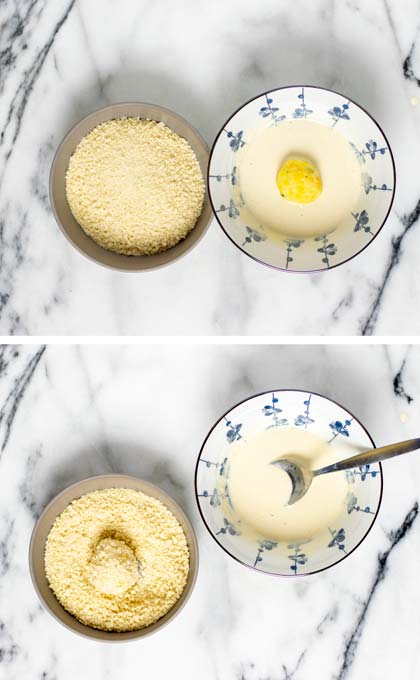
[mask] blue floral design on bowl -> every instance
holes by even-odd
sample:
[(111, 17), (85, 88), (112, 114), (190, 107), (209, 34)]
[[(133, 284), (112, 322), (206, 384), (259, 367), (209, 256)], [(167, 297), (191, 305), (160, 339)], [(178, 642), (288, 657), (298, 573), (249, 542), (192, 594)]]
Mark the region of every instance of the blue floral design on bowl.
[[(378, 123), (359, 105), (350, 99), (336, 92), (318, 87), (301, 85), (280, 88), (261, 94), (245, 104), (231, 116), (217, 136), (210, 155), (208, 174), (209, 195), (216, 218), (226, 235), (241, 251), (261, 263), (280, 270), (300, 272), (325, 271), (348, 261), (364, 250), (375, 238), (383, 226), (391, 210), (395, 192), (395, 164), (389, 143)], [(361, 189), (359, 203), (341, 224), (332, 232), (304, 239), (287, 238), (275, 240), (264, 233), (264, 228), (254, 224), (245, 224), (240, 214), (240, 179), (238, 171), (238, 153), (246, 145), (249, 135), (258, 128), (281, 125), (284, 120), (307, 119), (336, 129), (347, 138), (361, 166)]]
[(316, 393), (288, 389), (267, 392), (253, 396), (235, 406), (217, 421), (205, 439), (198, 458), (195, 476), (195, 491), (200, 514), (208, 530), (219, 545), (232, 557), (244, 565), (262, 572), (275, 575), (290, 576), (311, 574), (331, 567), (352, 553), (369, 533), (377, 516), (381, 503), (383, 482), (381, 464), (375, 464), (340, 473), (346, 478), (348, 490), (342, 513), (334, 525), (327, 528), (314, 539), (301, 540), (295, 543), (278, 542), (263, 536), (253, 540), (241, 530), (240, 522), (235, 523), (224, 516), (224, 501), (231, 503), (228, 491), (229, 458), (232, 445), (239, 437), (246, 440), (247, 433), (274, 427), (290, 427), (303, 428), (316, 434), (328, 442), (340, 439), (360, 450), (374, 447), (374, 442), (365, 427), (347, 410), (332, 400)]

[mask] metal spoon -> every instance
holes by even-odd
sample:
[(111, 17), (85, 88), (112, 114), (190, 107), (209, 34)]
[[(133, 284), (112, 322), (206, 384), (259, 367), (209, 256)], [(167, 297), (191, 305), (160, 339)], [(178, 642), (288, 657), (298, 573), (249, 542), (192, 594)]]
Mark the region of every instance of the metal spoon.
[(321, 468), (314, 470), (305, 467), (287, 458), (282, 458), (271, 462), (270, 464), (279, 467), (288, 474), (292, 484), (292, 491), (287, 505), (292, 505), (302, 498), (306, 493), (314, 477), (332, 472), (345, 470), (377, 462), (415, 450), (420, 448), (420, 439), (412, 439), (369, 450)]

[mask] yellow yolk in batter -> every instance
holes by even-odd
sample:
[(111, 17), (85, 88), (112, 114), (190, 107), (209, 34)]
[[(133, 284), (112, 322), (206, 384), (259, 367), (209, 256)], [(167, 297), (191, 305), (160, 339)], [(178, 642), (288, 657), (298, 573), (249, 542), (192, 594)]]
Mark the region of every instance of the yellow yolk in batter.
[(288, 158), (281, 166), (277, 174), (276, 181), (279, 190), (282, 196), (287, 200), (295, 203), (304, 204), (311, 203), (317, 199), (322, 191), (322, 181), (319, 173), (316, 167), (308, 161), (296, 158)]

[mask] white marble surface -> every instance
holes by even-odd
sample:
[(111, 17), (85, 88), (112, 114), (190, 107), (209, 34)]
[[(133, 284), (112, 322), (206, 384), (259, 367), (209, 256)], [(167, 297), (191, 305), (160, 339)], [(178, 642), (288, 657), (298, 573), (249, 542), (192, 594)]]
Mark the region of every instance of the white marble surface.
[[(6, 347), (0, 353), (0, 680), (128, 680), (139, 677), (157, 680), (358, 680), (419, 679), (420, 595), (418, 573), (420, 538), (418, 510), (420, 459), (416, 453), (384, 464), (384, 499), (378, 519), (364, 543), (349, 557), (329, 571), (295, 580), (279, 579), (249, 571), (224, 554), (208, 534), (197, 512), (193, 490), (193, 473), (199, 446), (215, 420), (235, 402), (261, 390), (283, 387), (311, 388), (334, 398), (350, 409), (368, 428), (378, 445), (418, 435), (418, 408), (420, 401), (420, 347), (327, 347), (103, 346), (19, 347)], [(28, 544), (35, 519), (52, 496), (68, 484), (85, 476), (113, 471), (143, 476), (162, 486), (182, 504), (195, 526), (202, 558), (197, 585), (189, 604), (174, 622), (158, 634), (143, 641), (116, 646), (94, 643), (77, 637), (58, 625), (42, 608), (31, 585), (27, 563)]]
[[(0, 4), (0, 326), (1, 334), (149, 335), (288, 334), (420, 334), (420, 316), (412, 312), (420, 303), (418, 146), (420, 141), (420, 106), (414, 107), (410, 99), (419, 94), (420, 60), (418, 28), (420, 19), (418, 0), (293, 0), (212, 0), (104, 1), (92, 0), (4, 0)], [(210, 144), (228, 115), (250, 97), (268, 88), (295, 83), (317, 84), (342, 91), (368, 109), (382, 125), (391, 142), (397, 162), (398, 185), (393, 214), (373, 245), (353, 261), (330, 272), (312, 275), (284, 274), (269, 270), (247, 258), (233, 247), (215, 222), (194, 252), (168, 269), (141, 275), (114, 274), (95, 266), (72, 249), (57, 228), (48, 206), (47, 181), (53, 152), (66, 130), (85, 115), (101, 105), (129, 99), (152, 101), (175, 109), (199, 128)]]

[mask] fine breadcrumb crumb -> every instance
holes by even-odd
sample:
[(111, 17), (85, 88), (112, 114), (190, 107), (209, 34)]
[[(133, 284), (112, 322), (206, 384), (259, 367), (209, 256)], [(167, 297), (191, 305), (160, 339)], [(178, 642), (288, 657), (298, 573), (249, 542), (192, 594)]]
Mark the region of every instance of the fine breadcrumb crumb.
[(189, 143), (161, 122), (137, 118), (118, 118), (100, 124), (82, 139), (70, 159), (66, 177), (66, 195), (73, 216), (88, 236), (104, 248), (124, 255), (150, 255), (162, 252), (174, 246), (193, 229), (202, 209), (205, 187), (199, 163)]
[(57, 518), (47, 538), (45, 553), (45, 569), (48, 582), (57, 599), (67, 611), (84, 624), (97, 629), (122, 632), (141, 629), (157, 621), (173, 607), (183, 592), (189, 572), (189, 552), (185, 535), (175, 516), (158, 500), (135, 490), (120, 488), (110, 488), (89, 493), (73, 501)]

